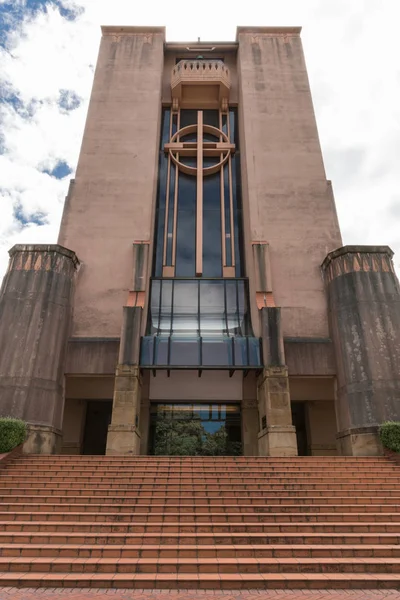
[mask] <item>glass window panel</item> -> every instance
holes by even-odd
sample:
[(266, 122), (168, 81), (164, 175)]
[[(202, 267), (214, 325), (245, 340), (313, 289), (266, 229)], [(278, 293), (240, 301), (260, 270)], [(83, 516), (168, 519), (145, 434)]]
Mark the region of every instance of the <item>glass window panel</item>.
[(144, 336), (141, 341), (141, 353), (140, 364), (148, 366), (153, 364), (153, 348), (155, 337), (151, 336)]
[(236, 276), (238, 277), (242, 276), (242, 264), (241, 257), (243, 253), (242, 248), (242, 213), (240, 199), (241, 190), (240, 189), (240, 165), (238, 152), (233, 156), (231, 157), (232, 165), (232, 181), (233, 203), (234, 232), (235, 238), (235, 250), (236, 272)]
[(202, 341), (202, 366), (228, 366), (233, 365), (232, 344), (232, 338), (204, 338)]
[(162, 119), (162, 127), (161, 140), (160, 149), (163, 150), (163, 145), (169, 141), (170, 119), (170, 109), (165, 109), (163, 110)]
[[(205, 168), (214, 166), (220, 162), (220, 158), (218, 157), (204, 157), (203, 162), (203, 167)], [(205, 178), (205, 181), (215, 176), (210, 176), (210, 175)]]
[(177, 277), (195, 277), (195, 258), (196, 236), (196, 178), (180, 173), (179, 175), (178, 198), (177, 240), (176, 253), (176, 266), (175, 273)]
[(187, 134), (180, 137), (180, 141), (183, 142), (187, 143), (190, 142), (197, 142), (197, 132), (192, 132), (194, 133)]
[(222, 277), (222, 255), (221, 232), (221, 217), (220, 194), (220, 180), (219, 173), (204, 178), (203, 185), (203, 275), (207, 277)]
[(247, 364), (254, 366), (258, 366), (261, 365), (261, 361), (260, 342), (259, 338), (251, 337), (247, 337), (248, 347), (248, 360)]
[(189, 109), (182, 109), (180, 112), (180, 127), (181, 129), (189, 125), (197, 124), (197, 110)]
[(160, 315), (159, 311), (160, 303), (160, 296), (161, 284), (160, 280), (153, 280), (151, 286), (150, 310), (151, 324), (151, 333), (157, 332), (159, 328), (159, 321)]
[(233, 336), (240, 335), (239, 328), (239, 319), (237, 299), (237, 284), (238, 282), (234, 280), (232, 281), (227, 280), (225, 283), (226, 287), (226, 309), (227, 313), (228, 335)]
[(198, 312), (198, 281), (175, 281), (174, 286), (173, 313), (173, 334), (176, 336), (189, 336), (198, 335), (199, 331)]
[(168, 365), (168, 354), (169, 338), (156, 337), (154, 338), (155, 348), (155, 365)]
[(245, 337), (235, 337), (234, 340), (235, 364), (235, 366), (244, 366), (248, 364), (247, 340)]
[(168, 213), (167, 236), (167, 246), (166, 261), (166, 265), (172, 265), (172, 257), (173, 235), (173, 229), (174, 203), (175, 181), (175, 172), (176, 168), (171, 160), (170, 175), (170, 183), (169, 198)]
[(188, 340), (175, 337), (170, 337), (170, 365), (177, 366), (199, 366), (199, 349), (200, 344), (199, 339)]
[(230, 139), (231, 143), (235, 143), (237, 145), (238, 140), (237, 139), (236, 117), (237, 113), (234, 109), (230, 109), (229, 113), (230, 131)]
[(215, 127), (219, 129), (219, 110), (213, 110), (209, 109), (203, 111), (203, 120), (204, 124), (205, 124)]
[(223, 282), (217, 281), (203, 280), (200, 286), (200, 335), (204, 337), (226, 334), (226, 324), (224, 316), (224, 291)]
[(158, 276), (162, 275), (163, 248), (164, 231), (165, 223), (165, 205), (166, 189), (167, 171), (168, 159), (162, 151), (159, 157), (159, 174), (157, 194), (156, 227), (155, 225), (156, 237), (156, 242), (154, 245), (154, 275)]
[(172, 120), (172, 135), (174, 135), (177, 131), (178, 115), (177, 113), (173, 113)]
[(230, 198), (229, 175), (229, 164), (226, 164), (223, 168), (223, 172), (224, 200), (225, 233), (225, 239), (226, 265), (231, 267), (232, 263), (232, 258), (231, 235), (231, 220), (230, 213), (231, 215)]
[(246, 323), (248, 315), (247, 314), (247, 308), (245, 298), (247, 291), (247, 287), (245, 287), (245, 281), (240, 279), (237, 283), (237, 304), (238, 316), (240, 331), (241, 335), (247, 335), (248, 331), (247, 330), (247, 323)]
[(162, 276), (163, 254), (163, 242), (164, 234), (165, 214), (165, 210), (160, 210), (156, 212), (156, 225), (155, 229), (156, 233), (156, 237), (154, 245), (154, 255), (153, 276)]
[(219, 142), (219, 137), (221, 136), (214, 135), (210, 133), (203, 133), (203, 141), (206, 142), (210, 142), (215, 143)]
[(170, 335), (171, 331), (172, 298), (173, 283), (172, 280), (164, 280), (160, 282), (162, 287), (161, 288), (160, 309), (159, 330), (158, 335), (165, 336)]
[(226, 114), (222, 114), (222, 130), (226, 135), (227, 133), (227, 116)]

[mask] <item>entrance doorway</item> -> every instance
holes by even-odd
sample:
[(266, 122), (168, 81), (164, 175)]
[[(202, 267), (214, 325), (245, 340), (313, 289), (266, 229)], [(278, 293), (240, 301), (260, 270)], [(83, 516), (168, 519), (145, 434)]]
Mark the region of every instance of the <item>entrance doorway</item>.
[(160, 403), (151, 403), (150, 412), (150, 433), (149, 454), (156, 455), (207, 456), (232, 455), (242, 455), (241, 430), (241, 413), (240, 404), (234, 403), (209, 404), (205, 403)]
[(104, 455), (106, 451), (107, 436), (108, 432), (108, 427), (111, 422), (112, 406), (112, 401), (93, 401), (89, 400), (87, 404), (86, 416), (83, 443), (82, 454), (89, 455)]
[(292, 418), (292, 424), (296, 429), (297, 447), (299, 456), (305, 456), (309, 454), (308, 439), (307, 433), (306, 414), (306, 402), (291, 402)]

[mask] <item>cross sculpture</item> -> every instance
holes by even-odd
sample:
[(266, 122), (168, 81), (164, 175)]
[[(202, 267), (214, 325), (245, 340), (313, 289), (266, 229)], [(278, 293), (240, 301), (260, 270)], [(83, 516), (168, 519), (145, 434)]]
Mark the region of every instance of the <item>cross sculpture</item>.
[[(169, 143), (164, 144), (164, 151), (169, 154), (173, 162), (179, 170), (188, 175), (196, 176), (197, 180), (196, 219), (196, 276), (202, 276), (202, 253), (200, 250), (202, 246), (203, 224), (203, 177), (214, 174), (221, 170), (224, 164), (228, 161), (230, 154), (235, 151), (235, 144), (230, 143), (228, 136), (218, 128), (203, 123), (203, 111), (197, 111), (197, 124), (187, 126), (177, 131), (172, 137)], [(203, 168), (203, 157), (219, 157), (219, 162), (208, 167)], [(196, 157), (196, 166), (190, 166), (180, 161), (180, 157)], [(197, 132), (197, 141), (191, 142), (179, 141), (182, 137)], [(220, 141), (213, 142), (203, 141), (203, 137), (204, 133), (214, 136)]]

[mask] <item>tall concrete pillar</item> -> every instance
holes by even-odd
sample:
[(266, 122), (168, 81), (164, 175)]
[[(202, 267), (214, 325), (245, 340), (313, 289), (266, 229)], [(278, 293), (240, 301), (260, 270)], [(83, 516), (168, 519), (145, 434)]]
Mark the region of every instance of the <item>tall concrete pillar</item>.
[(261, 422), (258, 437), (258, 448), (260, 456), (297, 456), (296, 430), (292, 423), (288, 371), (285, 362), (283, 339), (281, 328), (280, 308), (265, 308), (260, 309), (262, 334), (264, 367), (262, 374), (258, 378), (257, 386), (258, 408)]
[(127, 305), (123, 307), (123, 312), (119, 356), (116, 374), (113, 400), (112, 419), (108, 430), (106, 454), (111, 455), (117, 455), (121, 454), (132, 455), (140, 454), (141, 436), (139, 427), (141, 402), (142, 380), (139, 367), (140, 361), (140, 343), (142, 332), (143, 320), (142, 316), (146, 290), (149, 247), (148, 242), (138, 241), (133, 244), (133, 254), (132, 287), (128, 294)]
[(394, 270), (392, 259), (393, 253), (388, 246), (345, 246), (328, 254), (322, 266), (328, 296), (331, 332), (335, 348), (337, 367), (337, 390), (336, 409), (338, 425), (338, 446), (343, 455), (376, 455), (381, 453), (377, 430), (380, 423), (386, 420), (400, 420), (400, 340), (398, 334), (400, 330), (400, 286)]
[(139, 427), (142, 380), (139, 367), (139, 357), (142, 308), (138, 306), (134, 307), (124, 307), (123, 323), (119, 357), (119, 363), (116, 370), (111, 423), (108, 430), (106, 455), (136, 455), (140, 453), (140, 434)]
[(64, 400), (64, 364), (72, 314), (74, 278), (79, 262), (74, 252), (58, 245), (16, 245), (10, 251), (10, 261), (0, 294), (0, 414), (25, 419), (28, 423), (28, 437), (23, 450), (29, 453), (51, 454), (60, 450)]

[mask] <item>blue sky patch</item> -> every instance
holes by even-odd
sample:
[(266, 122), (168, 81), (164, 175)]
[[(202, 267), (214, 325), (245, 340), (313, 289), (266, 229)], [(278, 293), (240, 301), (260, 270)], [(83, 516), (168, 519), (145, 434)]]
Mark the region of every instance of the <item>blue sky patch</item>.
[(31, 223), (41, 226), (46, 224), (47, 220), (46, 216), (42, 213), (37, 213), (32, 215), (26, 216), (23, 211), (21, 205), (17, 205), (14, 209), (14, 217), (21, 225), (25, 226)]
[(67, 176), (72, 173), (72, 169), (71, 168), (66, 162), (61, 160), (57, 164), (52, 170), (44, 169), (43, 172), (57, 179), (61, 179)]
[(60, 94), (58, 102), (59, 107), (63, 109), (68, 111), (77, 109), (80, 105), (82, 100), (73, 90), (60, 89), (59, 94)]
[(63, 18), (69, 21), (74, 20), (85, 11), (83, 7), (70, 8), (65, 6), (62, 0), (7, 0), (1, 4), (0, 15), (0, 46), (6, 47), (7, 43), (7, 34), (21, 26), (24, 20), (29, 20), (36, 17), (37, 14), (45, 11), (47, 7), (53, 7), (57, 8)]

